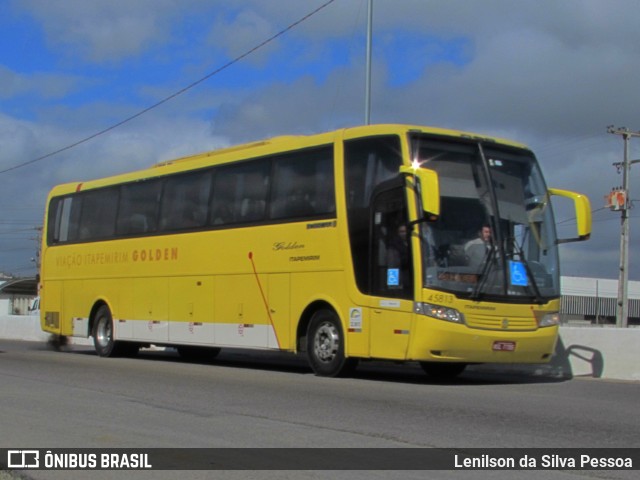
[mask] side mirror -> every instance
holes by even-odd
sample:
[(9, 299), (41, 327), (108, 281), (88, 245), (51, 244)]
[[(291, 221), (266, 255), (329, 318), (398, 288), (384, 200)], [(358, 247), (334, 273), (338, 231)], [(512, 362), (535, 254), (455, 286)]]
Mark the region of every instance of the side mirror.
[(577, 225), (577, 238), (567, 239), (558, 239), (558, 243), (564, 243), (587, 240), (590, 237), (592, 225), (591, 208), (589, 200), (587, 197), (581, 194), (561, 189), (549, 188), (548, 190), (549, 194), (566, 198), (573, 200)]
[(419, 193), (423, 211), (427, 214), (436, 217), (440, 215), (440, 194), (438, 174), (433, 170), (421, 168), (415, 168), (411, 166), (400, 166), (400, 173), (413, 177), (415, 180), (417, 177), (419, 186), (415, 187)]

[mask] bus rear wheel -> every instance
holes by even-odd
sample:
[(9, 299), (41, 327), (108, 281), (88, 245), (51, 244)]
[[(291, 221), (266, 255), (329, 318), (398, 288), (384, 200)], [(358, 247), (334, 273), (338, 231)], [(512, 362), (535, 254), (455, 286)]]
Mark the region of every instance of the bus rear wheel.
[(420, 362), (422, 369), (431, 377), (445, 380), (454, 378), (461, 374), (466, 368), (467, 364), (463, 363), (432, 362)]
[(309, 363), (315, 374), (319, 376), (333, 377), (342, 376), (352, 373), (357, 365), (357, 359), (345, 357), (345, 351), (344, 338), (338, 317), (332, 310), (322, 309), (313, 314), (307, 332), (307, 353)]
[(138, 350), (138, 345), (133, 343), (126, 343), (115, 341), (114, 337), (113, 320), (110, 310), (106, 305), (102, 305), (96, 313), (93, 330), (94, 347), (99, 356), (104, 357), (113, 357), (123, 355), (134, 355)]

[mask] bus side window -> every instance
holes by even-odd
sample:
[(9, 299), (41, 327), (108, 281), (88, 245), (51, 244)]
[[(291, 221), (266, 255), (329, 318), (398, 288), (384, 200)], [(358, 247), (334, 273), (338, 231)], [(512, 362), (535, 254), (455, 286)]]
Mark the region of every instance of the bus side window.
[(250, 223), (264, 221), (269, 191), (269, 173), (271, 169), (271, 161), (267, 159), (260, 159), (229, 166), (220, 167), (215, 174), (211, 207), (211, 224), (216, 225), (224, 225), (236, 223)]
[(161, 187), (161, 180), (152, 180), (143, 182), (122, 185), (121, 190), (116, 232), (119, 235), (129, 235), (143, 233), (150, 233), (155, 231), (157, 227), (157, 216)]
[(258, 172), (247, 172), (242, 177), (240, 198), (240, 217), (243, 222), (253, 222), (263, 220), (265, 215), (266, 201), (268, 190), (268, 177), (265, 177)]
[(118, 189), (111, 187), (100, 189), (92, 190), (82, 194), (82, 206), (79, 224), (79, 240), (92, 240), (102, 238), (108, 238), (114, 236), (116, 209), (113, 207), (117, 204), (118, 194)]
[(197, 172), (196, 173), (168, 178), (165, 184), (161, 207), (160, 226), (161, 230), (177, 230), (201, 227), (205, 225), (207, 218), (207, 211), (211, 182), (211, 172)]
[(265, 217), (269, 186), (271, 162), (260, 160), (247, 162), (236, 165), (222, 167), (217, 170), (214, 181), (211, 210), (211, 224), (216, 225), (223, 225), (235, 223), (247, 223), (263, 221)]
[(56, 198), (52, 199), (49, 209), (49, 213), (47, 239), (48, 245), (71, 242), (77, 240), (81, 202), (81, 197), (77, 196), (69, 196), (61, 198)]
[(226, 167), (222, 167), (214, 174), (213, 191), (210, 210), (211, 212), (210, 223), (215, 226), (224, 225), (234, 223), (235, 213), (232, 202), (234, 201), (235, 180), (233, 174), (233, 168)]
[(330, 147), (324, 147), (318, 150), (298, 152), (274, 160), (274, 175), (270, 213), (270, 219), (292, 219), (310, 217), (335, 213), (335, 198), (333, 170), (333, 156)]

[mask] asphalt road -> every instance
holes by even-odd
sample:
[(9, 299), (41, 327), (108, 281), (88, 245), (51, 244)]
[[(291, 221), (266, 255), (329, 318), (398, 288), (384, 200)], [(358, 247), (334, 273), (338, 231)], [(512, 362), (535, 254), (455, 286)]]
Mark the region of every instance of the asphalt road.
[[(483, 447), (557, 448), (570, 447), (640, 447), (640, 383), (586, 379), (558, 380), (470, 371), (454, 382), (443, 383), (428, 379), (417, 366), (364, 362), (352, 378), (334, 379), (315, 377), (300, 357), (232, 350), (224, 351), (213, 364), (189, 363), (170, 352), (141, 352), (137, 358), (99, 359), (90, 347), (77, 347), (56, 352), (41, 344), (0, 340), (0, 448), (47, 448), (282, 447), (425, 447), (462, 448)], [(187, 472), (179, 478), (510, 478), (636, 478), (637, 472), (572, 471), (568, 472), (453, 472), (441, 471), (385, 472), (260, 472)], [(176, 472), (70, 472), (30, 471), (27, 479), (90, 478), (177, 478)]]

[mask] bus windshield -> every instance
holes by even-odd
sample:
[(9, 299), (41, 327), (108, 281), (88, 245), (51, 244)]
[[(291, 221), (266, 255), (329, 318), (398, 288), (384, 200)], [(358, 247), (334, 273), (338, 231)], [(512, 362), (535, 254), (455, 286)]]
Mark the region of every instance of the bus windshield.
[(437, 221), (421, 224), (423, 255), (424, 287), (446, 291), (473, 300), (487, 300), (543, 303), (559, 296), (559, 274), (555, 227), (547, 189), (537, 163), (532, 153), (525, 149), (507, 147), (480, 141), (463, 144), (416, 137), (413, 143), (413, 159), (422, 166), (437, 171), (440, 180), (441, 214)]

